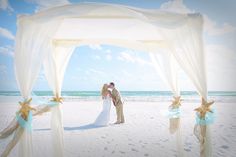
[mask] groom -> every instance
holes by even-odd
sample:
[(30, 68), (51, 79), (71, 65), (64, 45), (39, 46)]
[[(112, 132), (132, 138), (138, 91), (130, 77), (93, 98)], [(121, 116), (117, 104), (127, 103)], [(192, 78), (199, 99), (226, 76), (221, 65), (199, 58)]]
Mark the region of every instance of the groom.
[(116, 108), (117, 120), (115, 123), (116, 124), (120, 124), (125, 122), (124, 118), (123, 109), (123, 103), (121, 99), (120, 93), (118, 91), (115, 87), (115, 85), (112, 81), (109, 85), (109, 87), (111, 90), (111, 94), (113, 103)]

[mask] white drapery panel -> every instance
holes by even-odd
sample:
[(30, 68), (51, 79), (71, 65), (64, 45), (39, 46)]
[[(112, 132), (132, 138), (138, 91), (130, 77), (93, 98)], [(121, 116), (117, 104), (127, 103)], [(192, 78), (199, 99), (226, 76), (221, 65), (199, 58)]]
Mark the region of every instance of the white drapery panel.
[[(155, 53), (149, 53), (150, 57), (155, 68), (162, 79), (170, 88), (175, 97), (181, 96), (180, 95), (180, 93), (178, 81), (178, 66), (173, 55), (170, 51), (170, 49), (160, 49)], [(171, 118), (170, 119), (170, 128), (174, 128), (173, 131), (172, 130), (169, 132), (172, 132), (175, 134), (175, 138), (177, 151), (178, 152), (177, 155), (179, 157), (184, 157), (184, 149), (182, 140), (181, 127), (181, 117), (173, 117)], [(169, 105), (169, 109), (170, 111), (170, 107)]]
[[(15, 56), (15, 69), (16, 79), (22, 96), (24, 100), (28, 100), (31, 96), (31, 92), (33, 87), (33, 85), (36, 80), (39, 73), (43, 58), (44, 58), (45, 52), (47, 52), (50, 44), (50, 38), (55, 31), (52, 27), (47, 26), (56, 24), (56, 21), (44, 23), (46, 26), (42, 27), (36, 23), (28, 19), (27, 16), (22, 16), (18, 18), (18, 24), (17, 22), (18, 30), (16, 35)], [(24, 129), (23, 133), (19, 140), (19, 157), (28, 157), (33, 156), (32, 141), (32, 133)]]
[[(171, 44), (173, 44), (170, 48), (172, 49), (172, 53), (175, 57), (180, 66), (190, 79), (196, 88), (197, 91), (202, 98), (206, 101), (207, 101), (207, 97), (208, 93), (207, 88), (207, 80), (205, 64), (205, 59), (206, 53), (205, 55), (202, 36), (203, 27), (202, 22), (203, 24), (203, 19), (201, 15), (196, 14), (194, 15), (189, 15), (193, 18), (188, 19), (188, 24), (184, 25), (181, 27), (175, 30), (171, 33), (171, 31), (165, 31), (164, 33)], [(212, 155), (211, 137), (210, 126), (206, 126), (206, 136), (204, 144), (201, 149), (201, 157), (211, 157)]]
[(202, 34), (203, 28), (203, 24), (202, 26), (203, 21), (202, 17), (199, 13), (195, 15), (191, 15), (189, 16), (193, 18), (189, 18), (187, 24), (175, 30), (171, 31), (164, 31), (164, 33), (172, 45), (171, 48), (173, 53), (172, 53), (175, 57), (180, 66), (188, 76), (193, 83), (196, 88), (198, 93), (206, 100), (207, 100), (207, 83), (206, 79), (205, 62), (205, 54), (203, 44)]
[(158, 52), (160, 53), (149, 53), (149, 54), (154, 66), (161, 77), (163, 81), (165, 81), (170, 88), (174, 95), (175, 96), (177, 97), (180, 96), (180, 92), (179, 88), (177, 75), (178, 71), (177, 65), (175, 59), (171, 53), (170, 52), (166, 52), (162, 53)]
[(54, 95), (59, 94), (60, 97), (61, 95), (61, 90), (64, 77), (64, 74), (68, 63), (73, 52), (75, 47), (73, 46), (54, 46), (54, 43), (52, 46), (51, 52), (47, 54), (44, 60), (44, 67), (45, 75), (48, 81), (49, 85), (52, 89), (54, 93)]
[[(55, 96), (61, 97), (61, 90), (64, 77), (64, 74), (68, 63), (73, 51), (74, 51), (74, 47), (63, 47), (59, 46), (55, 47), (56, 46), (52, 45), (53, 47), (51, 53), (49, 53), (46, 57), (44, 64), (45, 74), (49, 84), (53, 91)], [(53, 152), (53, 156), (58, 157), (63, 157), (64, 155), (64, 147), (63, 130), (64, 132), (63, 124), (63, 120), (61, 106), (60, 104), (51, 108), (51, 130), (52, 138)]]

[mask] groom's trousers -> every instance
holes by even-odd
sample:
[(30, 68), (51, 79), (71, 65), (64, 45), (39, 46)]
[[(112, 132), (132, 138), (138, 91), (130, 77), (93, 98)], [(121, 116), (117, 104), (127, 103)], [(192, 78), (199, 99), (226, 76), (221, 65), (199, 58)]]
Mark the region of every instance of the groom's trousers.
[(118, 122), (124, 123), (125, 122), (124, 118), (123, 109), (123, 104), (119, 104), (121, 105), (117, 105), (116, 107), (117, 121)]

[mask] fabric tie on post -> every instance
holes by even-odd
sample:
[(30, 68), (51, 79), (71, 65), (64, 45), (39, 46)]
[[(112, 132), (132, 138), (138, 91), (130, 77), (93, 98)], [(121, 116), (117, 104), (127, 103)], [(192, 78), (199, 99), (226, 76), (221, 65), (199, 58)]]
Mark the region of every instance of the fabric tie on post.
[(63, 98), (58, 96), (58, 94), (55, 95), (57, 96), (53, 97), (54, 98), (50, 101), (59, 102), (57, 103), (62, 103), (63, 99)]
[(52, 142), (53, 148), (52, 152), (52, 156), (60, 157), (64, 157), (64, 144), (63, 131), (64, 131), (62, 119), (61, 105), (63, 100), (62, 97), (60, 97), (58, 93), (56, 93), (52, 100), (48, 103), (50, 103), (49, 106), (51, 105), (51, 124)]
[(210, 102), (208, 102), (203, 98), (202, 97), (202, 102), (201, 106), (195, 109), (196, 113), (196, 124), (194, 128), (194, 135), (196, 136), (200, 143), (200, 156), (202, 157), (206, 157), (211, 156), (211, 151), (208, 150), (209, 146), (209, 142), (210, 138), (208, 137), (207, 137), (209, 133), (208, 128), (209, 127), (208, 125), (213, 123), (214, 121), (214, 110), (210, 108), (214, 101)]
[(172, 103), (169, 107), (167, 115), (168, 118), (179, 118), (181, 113), (180, 111), (181, 101), (182, 101), (181, 96), (177, 96), (176, 98), (174, 95), (173, 99), (174, 97), (174, 100), (172, 100)]
[(215, 117), (214, 113), (215, 115), (215, 110), (213, 109), (211, 109), (211, 112), (208, 112), (206, 113), (204, 118), (201, 118), (200, 114), (197, 112), (196, 115), (196, 124), (201, 125), (206, 125), (213, 124)]
[(64, 103), (63, 102), (63, 98), (58, 96), (58, 94), (56, 94), (56, 96), (52, 98), (52, 100), (47, 104), (51, 107)]
[(180, 109), (178, 108), (174, 109), (170, 109), (168, 110), (167, 117), (171, 119), (174, 118), (179, 118), (181, 114)]
[(30, 105), (30, 104), (32, 100), (32, 98), (28, 99), (30, 100), (26, 100), (22, 102), (19, 102), (19, 103), (21, 106), (20, 110), (16, 113), (16, 117), (17, 121), (21, 127), (27, 129), (29, 131), (33, 130), (32, 129), (32, 111), (36, 111), (36, 109), (32, 108)]
[(210, 112), (211, 113), (213, 113), (213, 110), (209, 108), (211, 107), (210, 106), (214, 103), (214, 101), (210, 102), (205, 101), (203, 97), (202, 99), (202, 103), (201, 106), (195, 109), (199, 115), (200, 119), (205, 120), (206, 118), (206, 114)]
[(176, 96), (178, 97), (174, 96), (173, 98), (175, 99), (172, 101), (171, 107), (174, 109), (179, 108), (181, 105), (181, 100), (182, 102), (181, 96)]
[(171, 105), (170, 105), (168, 110), (168, 114), (167, 114), (169, 118), (170, 124), (169, 130), (171, 134), (173, 134), (179, 129), (180, 123), (180, 114), (181, 116), (180, 108), (179, 108), (181, 105), (181, 96), (177, 96), (177, 97), (174, 96), (173, 98), (175, 99), (173, 100)]
[(168, 111), (169, 123), (169, 133), (171, 134), (175, 134), (176, 139), (176, 143), (177, 153), (176, 155), (179, 157), (183, 157), (185, 156), (183, 150), (184, 150), (183, 145), (182, 139), (181, 136), (181, 113), (180, 109), (182, 98), (181, 100), (181, 96), (174, 96), (172, 102), (172, 103), (169, 107)]

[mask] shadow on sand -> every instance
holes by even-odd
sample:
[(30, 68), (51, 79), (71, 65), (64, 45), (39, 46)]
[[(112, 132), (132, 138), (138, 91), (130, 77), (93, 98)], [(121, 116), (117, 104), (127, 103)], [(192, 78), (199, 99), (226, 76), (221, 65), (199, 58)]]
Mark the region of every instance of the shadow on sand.
[[(107, 126), (97, 126), (93, 124), (87, 124), (89, 125), (85, 125), (77, 127), (64, 127), (64, 130), (67, 131), (84, 130), (94, 129), (106, 127)], [(47, 128), (43, 129), (34, 129), (34, 131), (47, 131), (52, 130), (50, 128)]]
[(87, 124), (89, 125), (85, 125), (77, 127), (64, 127), (64, 130), (68, 131), (79, 130), (84, 130), (95, 129), (105, 127), (107, 126), (97, 126), (93, 124)]

